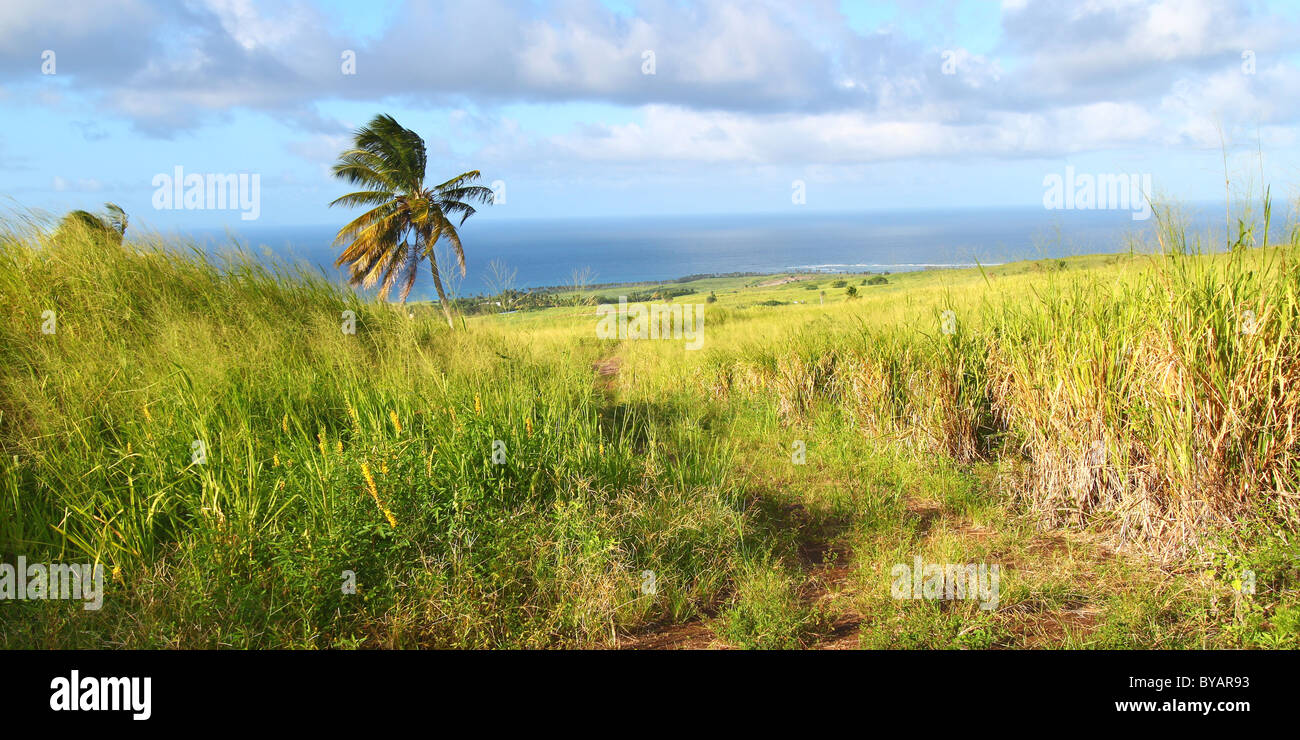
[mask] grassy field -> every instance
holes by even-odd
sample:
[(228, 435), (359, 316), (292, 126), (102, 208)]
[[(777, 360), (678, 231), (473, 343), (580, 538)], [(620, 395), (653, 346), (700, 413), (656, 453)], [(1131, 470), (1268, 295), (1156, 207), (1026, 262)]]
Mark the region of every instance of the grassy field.
[[(140, 240), (118, 247), (81, 233), (58, 238), (15, 220), (0, 233), (0, 548), (4, 561), (102, 562), (110, 574), (102, 610), (67, 601), (0, 601), (0, 647), (200, 648), (449, 647), (1042, 648), (1296, 647), (1300, 642), (1298, 469), (1300, 240), (1212, 255), (1179, 255), (1180, 248), (894, 275), (773, 276), (695, 280), (675, 303), (705, 304), (703, 349), (688, 352), (680, 340), (600, 340), (595, 309), (576, 294), (571, 307), (469, 318), (450, 332), (435, 305), (413, 304), (414, 317), (294, 270), (272, 271), (244, 257), (214, 263), (183, 245)], [(923, 562), (1000, 566), (996, 609), (968, 599), (895, 599), (892, 568)]]

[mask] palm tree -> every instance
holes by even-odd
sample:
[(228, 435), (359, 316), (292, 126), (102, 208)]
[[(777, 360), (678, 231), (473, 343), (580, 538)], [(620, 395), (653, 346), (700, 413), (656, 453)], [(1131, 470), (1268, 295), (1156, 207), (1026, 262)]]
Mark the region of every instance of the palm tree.
[(61, 221), (56, 234), (65, 234), (78, 229), (82, 230), (120, 246), (123, 240), (128, 223), (128, 218), (124, 210), (115, 203), (105, 203), (106, 213), (100, 216), (83, 210), (75, 210), (68, 213)]
[[(353, 147), (341, 153), (332, 174), (364, 189), (336, 198), (330, 206), (374, 206), (338, 231), (334, 244), (346, 246), (334, 266), (348, 265), (351, 284), (369, 288), (380, 282), (379, 298), (386, 300), (393, 286), (401, 282), (400, 298), (404, 304), (416, 279), (420, 262), (428, 258), (432, 277), (448, 324), (454, 327), (434, 248), (439, 239), (447, 239), (463, 276), (465, 272), (465, 256), (457, 229), (475, 210), (470, 201), (489, 202), (493, 190), (474, 184), (480, 177), (480, 171), (468, 171), (434, 187), (425, 187), (426, 151), (423, 139), (388, 115), (380, 115), (355, 132)], [(459, 225), (451, 220), (459, 214)]]

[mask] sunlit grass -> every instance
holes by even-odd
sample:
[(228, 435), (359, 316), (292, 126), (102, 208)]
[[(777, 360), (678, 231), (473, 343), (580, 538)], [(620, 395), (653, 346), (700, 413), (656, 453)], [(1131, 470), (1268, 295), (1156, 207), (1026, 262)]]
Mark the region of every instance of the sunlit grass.
[[(821, 276), (773, 286), (774, 277), (709, 278), (673, 301), (705, 304), (704, 349), (689, 352), (680, 341), (598, 340), (590, 304), (468, 319), (454, 332), (427, 303), (401, 308), (366, 300), (309, 272), (267, 266), (245, 255), (210, 259), (190, 246), (148, 237), (110, 248), (89, 234), (60, 235), (11, 218), (0, 240), (0, 556), (102, 562), (113, 575), (102, 612), (58, 602), (1, 603), (0, 645), (20, 647), (517, 647), (617, 645), (623, 637), (691, 620), (709, 625), (724, 645), (785, 648), (817, 644), (845, 608), (865, 613), (859, 644), (874, 647), (1291, 645), (1295, 639), (1295, 459), (1297, 241), (1225, 254), (1164, 255), (1158, 245), (1128, 253), (887, 276), (886, 284), (862, 285), (868, 276)], [(1004, 611), (890, 599), (888, 568), (917, 554), (953, 562), (999, 561), (1009, 565)], [(852, 592), (840, 600), (810, 601), (810, 557), (842, 557)], [(1210, 613), (1208, 600), (1247, 567), (1257, 571), (1261, 597)], [(1064, 556), (1037, 551), (1040, 527), (1064, 527), (1086, 544)], [(1183, 569), (1172, 586), (1151, 575), (1160, 562)], [(1128, 553), (1114, 560), (1098, 556), (1093, 540)], [(804, 465), (791, 460), (796, 440), (807, 446)], [(42, 333), (46, 310), (55, 312), (55, 333)], [(953, 311), (955, 332), (944, 333), (943, 311)]]

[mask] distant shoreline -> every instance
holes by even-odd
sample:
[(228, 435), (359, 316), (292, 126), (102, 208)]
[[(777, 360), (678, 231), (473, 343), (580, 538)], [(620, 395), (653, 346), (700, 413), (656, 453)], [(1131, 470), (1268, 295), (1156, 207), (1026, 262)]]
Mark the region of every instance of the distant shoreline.
[[(792, 282), (803, 278), (794, 276), (808, 277), (842, 275), (888, 275), (894, 273), (952, 269), (970, 269), (980, 267), (1001, 266), (1005, 262), (990, 262), (984, 263), (970, 262), (966, 263), (911, 263), (889, 264), (834, 264), (798, 266), (776, 271), (743, 271), (719, 273), (699, 273), (661, 280), (637, 280), (591, 283), (580, 286), (584, 290), (596, 290), (623, 287), (663, 286), (693, 282), (702, 280), (744, 277), (773, 277), (792, 276), (786, 282)], [(575, 290), (574, 284), (540, 286), (519, 289), (525, 292), (562, 292)], [(835, 268), (867, 268), (876, 268), (871, 270), (855, 269), (830, 269)]]
[[(652, 283), (670, 284), (703, 276), (846, 272), (859, 273), (901, 272), (922, 269), (963, 268), (1022, 260), (1120, 250), (1138, 228), (1126, 213), (1115, 211), (1051, 211), (1029, 209), (1009, 212), (969, 211), (840, 215), (789, 214), (760, 218), (720, 217), (641, 219), (561, 219), (537, 222), (515, 220), (468, 222), (463, 236), (470, 266), (459, 292), (469, 295), (490, 291), (486, 266), (493, 260), (518, 273), (516, 288), (543, 291), (570, 288), (573, 269), (587, 273), (592, 283), (605, 286)], [(332, 275), (339, 250), (334, 243), (336, 227), (247, 227), (238, 229), (238, 240), (258, 254), (257, 245), (266, 245), (278, 257), (305, 259)], [(427, 274), (417, 279), (413, 295), (432, 299), (433, 291)], [(194, 235), (210, 246), (230, 243), (227, 233)]]

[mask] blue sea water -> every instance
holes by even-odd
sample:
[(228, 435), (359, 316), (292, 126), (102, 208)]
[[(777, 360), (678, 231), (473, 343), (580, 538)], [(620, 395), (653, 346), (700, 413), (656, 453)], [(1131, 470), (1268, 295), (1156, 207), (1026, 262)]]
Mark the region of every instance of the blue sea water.
[[(660, 281), (703, 273), (815, 271), (888, 272), (1001, 263), (1006, 261), (1128, 251), (1130, 236), (1150, 237), (1156, 220), (1134, 221), (1129, 211), (1050, 211), (1039, 208), (1011, 209), (919, 210), (833, 214), (751, 215), (515, 220), (493, 219), (490, 211), (476, 216), (460, 228), (469, 270), (458, 289), (460, 296), (487, 292), (488, 264), (495, 259), (517, 273), (516, 288), (568, 285), (575, 271), (589, 271), (589, 283)], [(338, 226), (269, 227), (252, 225), (232, 233), (207, 231), (191, 233), (211, 253), (231, 248), (234, 237), (257, 256), (305, 263), (333, 278), (342, 278), (332, 263), (339, 250), (331, 244)], [(413, 300), (435, 297), (426, 266), (411, 296)], [(1212, 230), (1209, 208), (1196, 212), (1194, 220)]]

